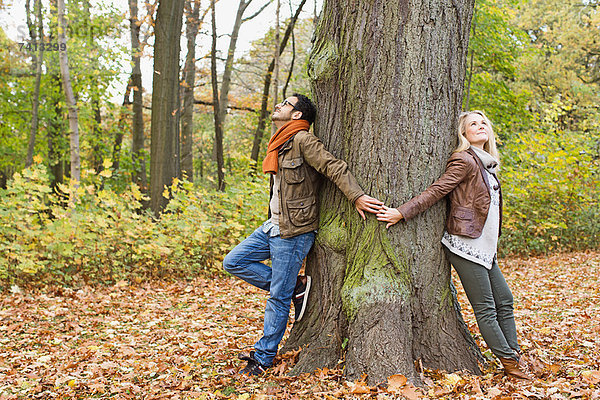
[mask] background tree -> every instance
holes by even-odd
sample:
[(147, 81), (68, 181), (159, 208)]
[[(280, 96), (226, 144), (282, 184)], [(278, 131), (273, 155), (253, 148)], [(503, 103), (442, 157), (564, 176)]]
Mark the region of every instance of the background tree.
[[(474, 1), (426, 1), (409, 5), (403, 1), (373, 2), (326, 1), (321, 15), (309, 64), (309, 75), (313, 82), (313, 95), (320, 111), (317, 118), (316, 133), (333, 153), (347, 161), (352, 172), (367, 192), (392, 206), (397, 206), (423, 190), (444, 172), (446, 160), (456, 142), (457, 117), (461, 107), (468, 40)], [(438, 204), (414, 220), (399, 224), (388, 231), (372, 217), (363, 222), (339, 190), (327, 182), (322, 193), (320, 212), (321, 223), (314, 247), (307, 261), (307, 274), (313, 276), (314, 287), (306, 316), (293, 328), (287, 347), (303, 346), (296, 372), (311, 371), (319, 367), (334, 367), (340, 358), (345, 358), (345, 373), (353, 379), (367, 373), (370, 382), (376, 383), (399, 371), (413, 381), (419, 381), (415, 361), (434, 369), (478, 371), (476, 355), (457, 316), (450, 286), (450, 269), (439, 243), (444, 226), (445, 204)]]
[(211, 57), (211, 79), (212, 89), (213, 107), (214, 129), (215, 133), (214, 146), (217, 165), (217, 177), (218, 181), (217, 186), (218, 190), (224, 191), (225, 187), (223, 149), (223, 125), (222, 116), (220, 112), (220, 106), (219, 91), (217, 77), (217, 65), (216, 61), (217, 53), (217, 41), (216, 18), (215, 0), (211, 0), (211, 16), (212, 34)]
[(77, 188), (81, 179), (80, 174), (81, 167), (80, 162), (79, 131), (77, 105), (71, 82), (69, 65), (68, 61), (66, 32), (67, 26), (65, 18), (65, 4), (64, 0), (58, 0), (57, 4), (58, 22), (59, 57), (60, 63), (61, 79), (68, 109), (68, 115), (70, 134), (70, 156), (71, 170), (70, 178)]
[[(264, 76), (264, 81), (261, 99), (261, 107), (258, 122), (255, 130), (252, 149), (250, 158), (254, 161), (256, 166), (258, 166), (258, 159), (260, 147), (268, 115), (268, 109), (267, 111), (269, 94), (273, 72), (277, 62), (276, 57), (273, 57)], [(278, 57), (282, 55), (287, 45), (289, 39), (292, 34), (301, 11), (307, 0), (303, 0), (298, 6), (295, 13), (288, 22), (286, 30), (280, 43), (275, 41), (278, 51)], [(293, 68), (293, 62), (288, 74), (291, 76)]]
[[(211, 79), (213, 90), (213, 107), (215, 126), (215, 155), (217, 163), (217, 170), (218, 186), (219, 190), (224, 190), (225, 186), (224, 169), (225, 170), (223, 148), (223, 127), (226, 117), (229, 100), (229, 93), (233, 68), (234, 56), (240, 29), (243, 23), (254, 18), (260, 14), (270, 2), (265, 3), (255, 13), (248, 17), (242, 17), (253, 0), (240, 0), (230, 38), (220, 90), (218, 87), (217, 82), (216, 53), (217, 50), (216, 45), (217, 36), (216, 23), (216, 11), (212, 11), (212, 19), (213, 27), (212, 32), (213, 40), (213, 44), (211, 52)], [(214, 2), (212, 6), (214, 10)]]
[(600, 230), (586, 222), (599, 219), (600, 205), (593, 195), (599, 189), (594, 177), (599, 176), (600, 138), (596, 133), (600, 127), (599, 88), (594, 76), (597, 69), (599, 8), (597, 1), (537, 2), (478, 0), (471, 34), (468, 78), (471, 96), (464, 99), (471, 109), (483, 109), (493, 119), (500, 142), (505, 210), (504, 233), (500, 239), (500, 253), (518, 253), (545, 252), (560, 248), (584, 248), (592, 242), (598, 242)]
[(30, 166), (33, 162), (33, 156), (39, 123), (39, 105), (40, 89), (42, 73), (43, 57), (44, 46), (38, 44), (43, 43), (43, 25), (41, 0), (36, 0), (34, 6), (35, 18), (35, 25), (31, 16), (30, 0), (26, 0), (27, 23), (29, 30), (31, 41), (35, 48), (32, 54), (32, 66), (35, 72), (35, 78), (34, 93), (32, 99), (32, 120), (27, 152), (26, 166)]
[[(0, 188), (6, 187), (7, 180), (17, 171), (23, 167), (26, 156), (26, 147), (22, 144), (27, 142), (27, 133), (31, 130), (29, 110), (31, 106), (29, 88), (23, 75), (30, 74), (31, 69), (27, 63), (24, 53), (19, 51), (19, 44), (8, 38), (2, 29), (0, 29), (0, 46), (2, 46), (2, 57), (0, 57), (0, 96), (2, 100), (0, 104)], [(23, 136), (18, 133), (25, 133)]]
[(179, 108), (179, 67), (180, 41), (184, 0), (160, 0), (158, 6), (155, 31), (154, 66), (152, 101), (151, 138), (151, 208), (156, 217), (167, 203), (167, 198), (162, 195), (166, 187), (170, 187), (174, 178), (179, 176), (180, 169), (178, 131), (177, 127)]
[(200, 17), (200, 6), (201, 4), (199, 0), (190, 0), (186, 2), (186, 26), (187, 52), (184, 71), (183, 72), (183, 108), (181, 122), (181, 164), (182, 174), (186, 176), (189, 181), (193, 182), (193, 124), (194, 102), (194, 90), (196, 74), (196, 39), (200, 25), (206, 14), (204, 12), (201, 20)]
[(144, 146), (145, 142), (143, 112), (143, 95), (141, 63), (140, 27), (142, 22), (138, 19), (138, 13), (137, 0), (129, 0), (130, 18), (130, 28), (132, 59), (133, 67), (131, 77), (131, 88), (133, 91), (133, 98), (132, 109), (133, 113), (132, 132), (132, 158), (134, 171), (133, 172), (133, 181), (145, 192), (148, 188), (146, 172), (146, 163), (144, 155)]
[(564, 1), (535, 1), (521, 12), (515, 22), (529, 37), (531, 44), (540, 50), (527, 57), (521, 57), (522, 69), (521, 81), (529, 87), (541, 101), (531, 105), (535, 111), (545, 113), (547, 107), (554, 108), (560, 115), (561, 127), (570, 130), (585, 129), (600, 124), (600, 111), (598, 107), (600, 103), (600, 47), (599, 36), (600, 12), (598, 2), (574, 0)]
[(521, 70), (520, 59), (533, 56), (534, 52), (528, 45), (527, 33), (515, 26), (515, 20), (521, 0), (478, 0), (476, 2), (469, 42), (468, 64), (463, 105), (465, 110), (479, 109), (484, 110), (497, 127), (497, 131), (503, 140), (512, 131), (521, 130), (531, 122), (531, 116), (527, 109), (531, 96), (531, 92), (515, 84)]

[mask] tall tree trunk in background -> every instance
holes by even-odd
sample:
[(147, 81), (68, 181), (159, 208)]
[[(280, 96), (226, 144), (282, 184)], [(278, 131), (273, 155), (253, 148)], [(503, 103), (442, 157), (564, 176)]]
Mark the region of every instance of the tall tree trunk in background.
[(37, 48), (38, 54), (33, 54), (32, 59), (35, 70), (35, 75), (34, 94), (32, 100), (32, 121), (28, 144), (26, 163), (27, 168), (32, 165), (36, 139), (39, 123), (39, 101), (43, 59), (43, 46), (38, 46), (38, 41), (43, 44), (43, 30), (42, 9), (41, 0), (36, 0), (34, 8), (37, 16), (37, 25), (38, 33), (35, 32), (36, 26), (32, 23), (30, 15), (30, 0), (26, 0), (27, 21), (33, 45)]
[(127, 84), (121, 109), (119, 115), (113, 146), (112, 155), (112, 167), (114, 171), (118, 171), (120, 167), (120, 154), (126, 123), (127, 114), (126, 105), (131, 104), (130, 97), (131, 90), (132, 84), (132, 77), (130, 77)]
[(54, 104), (54, 116), (50, 120), (47, 133), (48, 147), (48, 158), (49, 168), (53, 176), (51, 187), (55, 190), (59, 185), (64, 183), (63, 143), (65, 134), (62, 123), (63, 117), (63, 112), (59, 98), (62, 98), (62, 89), (60, 81), (60, 76), (57, 72), (50, 75), (50, 82), (55, 82), (57, 88), (52, 100)]
[[(274, 60), (273, 83), (272, 108), (274, 109), (277, 104), (279, 103), (278, 99), (279, 73), (280, 55), (279, 51), (280, 31), (279, 21), (280, 11), (280, 0), (277, 0), (275, 24), (275, 41)], [(273, 125), (273, 133), (275, 132), (275, 128)]]
[(66, 102), (68, 109), (70, 133), (70, 176), (75, 188), (79, 186), (80, 178), (80, 154), (79, 141), (78, 118), (76, 102), (71, 83), (69, 70), (67, 50), (66, 29), (67, 25), (64, 17), (65, 11), (65, 0), (58, 0), (57, 4), (58, 12), (58, 39), (60, 48), (59, 51), (59, 59), (61, 74), (61, 78), (65, 95)]
[[(373, 2), (332, 0), (325, 2), (309, 63), (309, 73), (318, 110), (316, 132), (330, 151), (348, 162), (350, 169), (366, 192), (395, 208), (419, 193), (443, 173), (446, 161), (456, 143), (457, 118), (461, 108), (469, 30), (474, 0), (425, 0), (409, 3), (403, 0)], [(320, 226), (314, 247), (308, 258), (306, 272), (313, 277), (313, 290), (305, 318), (293, 327), (286, 348), (303, 346), (294, 372), (311, 371), (319, 367), (334, 367), (340, 359), (345, 359), (345, 374), (356, 379), (366, 372), (370, 383), (380, 383), (392, 374), (401, 373), (414, 382), (420, 381), (414, 362), (418, 360), (427, 368), (453, 371), (463, 369), (478, 373), (477, 354), (456, 310), (450, 283), (450, 269), (440, 243), (444, 226), (445, 206), (442, 202), (411, 221), (399, 223), (388, 230), (371, 215), (364, 223), (337, 187), (328, 182), (320, 194)]]
[(159, 0), (155, 30), (154, 67), (152, 101), (151, 132), (151, 209), (157, 217), (169, 200), (162, 195), (166, 187), (170, 187), (175, 177), (179, 176), (180, 164), (178, 157), (178, 137), (177, 121), (179, 97), (179, 66), (180, 42), (184, 0)]
[[(213, 83), (213, 106), (215, 116), (215, 140), (214, 151), (217, 162), (217, 166), (218, 170), (217, 174), (219, 190), (224, 190), (225, 184), (224, 180), (223, 129), (227, 113), (228, 101), (228, 97), (233, 69), (234, 56), (240, 29), (243, 23), (256, 17), (267, 7), (271, 0), (267, 1), (256, 13), (243, 19), (244, 12), (253, 0), (240, 0), (239, 2), (235, 20), (230, 39), (228, 51), (222, 78), (221, 89), (219, 95), (217, 80), (216, 57), (216, 27), (213, 26), (213, 47), (211, 55), (211, 62), (214, 61), (214, 69), (211, 63), (211, 79)], [(213, 24), (216, 19), (213, 12)], [(212, 2), (213, 7), (214, 9), (214, 2)], [(216, 123), (217, 119), (220, 123)]]
[[(103, 147), (104, 135), (102, 131), (101, 98), (99, 78), (94, 77), (91, 82), (90, 87), (90, 93), (93, 116), (93, 125), (90, 137), (88, 141), (92, 148), (92, 159), (91, 161), (92, 167), (96, 173), (100, 173), (103, 169), (104, 154)], [(81, 0), (81, 4), (83, 9), (83, 25), (84, 33), (89, 37), (87, 43), (90, 50), (97, 48), (94, 38), (92, 24), (92, 18), (90, 0)], [(91, 60), (92, 66), (97, 65), (99, 61), (96, 59)], [(95, 69), (98, 67), (91, 67)]]
[(186, 176), (189, 181), (193, 183), (193, 124), (194, 102), (194, 91), (196, 70), (195, 65), (195, 55), (196, 39), (200, 23), (199, 18), (200, 0), (188, 0), (187, 5), (186, 35), (187, 41), (187, 53), (184, 71), (183, 108), (181, 120), (182, 124), (181, 129), (181, 165), (182, 175)]
[(229, 46), (227, 56), (223, 73), (221, 86), (219, 108), (221, 122), (224, 123), (227, 114), (228, 100), (228, 95), (230, 90), (231, 78), (233, 70), (234, 55), (237, 46), (237, 42), (242, 24), (256, 17), (264, 10), (271, 0), (267, 2), (256, 12), (250, 16), (243, 18), (245, 11), (253, 0), (240, 0), (238, 7), (234, 24), (230, 38)]
[(103, 169), (103, 156), (101, 146), (102, 141), (103, 137), (102, 126), (102, 119), (101, 115), (99, 95), (97, 94), (93, 94), (92, 104), (92, 108), (94, 115), (94, 124), (92, 132), (92, 136), (93, 162), (93, 167), (96, 173), (100, 173)]
[(223, 143), (223, 127), (221, 119), (221, 115), (219, 101), (219, 96), (217, 76), (216, 55), (216, 44), (217, 40), (216, 19), (215, 0), (211, 0), (211, 12), (212, 34), (211, 57), (211, 78), (213, 97), (213, 108), (215, 132), (215, 151), (217, 162), (218, 191), (225, 191), (224, 166)]
[(243, 1), (245, 0), (240, 0), (238, 6), (236, 17), (230, 38), (229, 46), (221, 85), (219, 107), (221, 122), (224, 123), (228, 102), (228, 96), (233, 68), (234, 55), (240, 30), (243, 20), (243, 15), (248, 6), (253, 0)]
[[(47, 133), (48, 151), (48, 165), (53, 177), (51, 182), (51, 186), (55, 191), (60, 184), (64, 184), (65, 170), (65, 157), (68, 151), (67, 140), (67, 130), (64, 125), (65, 115), (62, 105), (64, 97), (60, 73), (56, 61), (47, 63), (49, 82), (54, 86), (54, 90), (50, 90), (49, 103), (53, 105), (54, 115), (49, 118)], [(51, 18), (49, 22), (48, 31), (48, 41), (55, 44), (58, 40), (58, 24), (55, 18)], [(50, 0), (50, 10), (57, 10), (57, 0)], [(50, 54), (51, 59), (54, 56)]]
[[(263, 134), (265, 129), (266, 122), (268, 114), (268, 101), (272, 76), (275, 65), (275, 58), (273, 58), (270, 63), (264, 78), (263, 90), (261, 104), (261, 109), (257, 126), (254, 135), (253, 145), (251, 153), (251, 159), (255, 161), (257, 166), (258, 157)], [(281, 55), (285, 49), (296, 22), (304, 5), (307, 0), (302, 0), (293, 16), (290, 20), (279, 46), (279, 54)]]
[[(287, 96), (287, 90), (292, 77), (295, 63), (296, 56), (295, 35), (293, 29), (292, 31), (291, 37), (292, 41), (292, 57), (290, 63), (286, 80), (282, 90), (282, 97), (284, 100)], [(291, 0), (289, 4), (290, 8), (290, 13), (292, 13), (292, 7)]]
[(143, 153), (145, 143), (144, 132), (143, 109), (143, 94), (141, 64), (140, 27), (141, 22), (139, 21), (138, 14), (137, 0), (129, 0), (130, 14), (131, 47), (133, 68), (131, 78), (131, 87), (133, 90), (133, 102), (132, 109), (133, 113), (132, 130), (132, 154), (134, 170), (133, 173), (133, 180), (139, 187), (142, 192), (147, 192), (148, 188), (146, 169), (146, 161)]
[(6, 189), (7, 185), (8, 178), (7, 174), (4, 171), (0, 170), (0, 189)]

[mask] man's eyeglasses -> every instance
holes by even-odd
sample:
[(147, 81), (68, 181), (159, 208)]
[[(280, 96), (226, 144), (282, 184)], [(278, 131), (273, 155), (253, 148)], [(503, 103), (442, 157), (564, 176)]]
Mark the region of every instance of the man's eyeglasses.
[(284, 106), (289, 105), (295, 110), (300, 111), (297, 107), (286, 99), (280, 103), (280, 107), (286, 107)]

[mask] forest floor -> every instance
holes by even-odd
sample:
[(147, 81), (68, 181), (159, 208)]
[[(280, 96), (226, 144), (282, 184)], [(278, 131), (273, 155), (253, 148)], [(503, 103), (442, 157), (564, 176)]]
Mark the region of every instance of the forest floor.
[[(536, 379), (528, 383), (515, 383), (503, 377), (497, 362), (491, 361), (481, 376), (425, 370), (421, 374), (425, 387), (415, 388), (399, 375), (391, 377), (387, 385), (372, 387), (361, 381), (346, 381), (341, 371), (324, 369), (296, 377), (286, 375), (294, 361), (294, 354), (289, 353), (277, 358), (275, 367), (265, 376), (249, 378), (236, 373), (244, 364), (236, 358), (238, 352), (249, 348), (261, 336), (263, 308), (266, 298), (264, 293), (232, 278), (221, 277), (176, 283), (155, 282), (131, 286), (125, 281), (110, 287), (84, 287), (79, 290), (49, 289), (42, 292), (28, 292), (16, 288), (0, 296), (0, 399), (132, 398), (139, 399), (317, 399), (386, 398), (558, 399), (569, 398), (600, 399), (600, 253), (570, 253), (537, 258), (501, 260), (501, 265), (515, 297), (515, 313), (522, 346)], [(455, 280), (466, 321), (486, 356), (493, 360), (480, 337), (472, 312), (459, 283)]]

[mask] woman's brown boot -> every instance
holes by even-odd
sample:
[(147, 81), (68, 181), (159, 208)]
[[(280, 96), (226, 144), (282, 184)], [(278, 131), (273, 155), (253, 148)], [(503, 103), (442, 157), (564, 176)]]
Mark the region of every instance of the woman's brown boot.
[(532, 380), (533, 378), (524, 371), (520, 366), (518, 361), (514, 359), (510, 358), (504, 358), (500, 357), (500, 360), (504, 367), (504, 372), (506, 376), (522, 380)]

